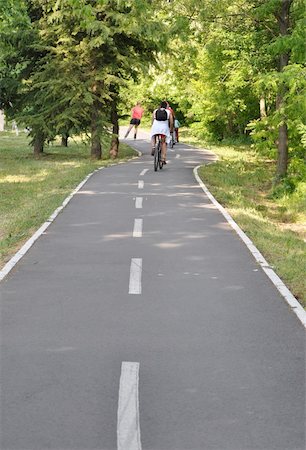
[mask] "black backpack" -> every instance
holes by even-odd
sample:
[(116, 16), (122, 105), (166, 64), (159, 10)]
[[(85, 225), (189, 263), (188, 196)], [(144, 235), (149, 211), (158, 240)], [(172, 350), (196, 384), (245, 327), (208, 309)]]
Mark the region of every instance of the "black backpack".
[(155, 115), (155, 119), (158, 121), (165, 121), (169, 118), (168, 117), (166, 110), (163, 108), (159, 108), (158, 110), (157, 108)]

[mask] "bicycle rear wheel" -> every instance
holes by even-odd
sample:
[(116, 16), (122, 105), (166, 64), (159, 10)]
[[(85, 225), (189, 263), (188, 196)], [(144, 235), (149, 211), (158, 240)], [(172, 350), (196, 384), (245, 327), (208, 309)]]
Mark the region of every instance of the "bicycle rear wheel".
[(157, 169), (159, 165), (160, 146), (160, 142), (159, 141), (155, 149), (154, 158), (154, 171), (157, 171)]
[(163, 163), (161, 157), (161, 144), (159, 150), (158, 155), (158, 159), (159, 169), (161, 170), (163, 167)]

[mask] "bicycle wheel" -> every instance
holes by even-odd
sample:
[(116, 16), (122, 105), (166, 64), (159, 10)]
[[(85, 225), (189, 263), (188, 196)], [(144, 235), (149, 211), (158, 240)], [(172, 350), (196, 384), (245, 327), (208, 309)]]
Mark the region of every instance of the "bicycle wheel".
[(161, 157), (161, 144), (159, 144), (158, 159), (159, 170), (160, 169), (164, 168), (163, 167), (163, 163)]
[(154, 171), (157, 171), (158, 165), (159, 167), (159, 159), (160, 147), (160, 143), (159, 141), (155, 149), (154, 158)]

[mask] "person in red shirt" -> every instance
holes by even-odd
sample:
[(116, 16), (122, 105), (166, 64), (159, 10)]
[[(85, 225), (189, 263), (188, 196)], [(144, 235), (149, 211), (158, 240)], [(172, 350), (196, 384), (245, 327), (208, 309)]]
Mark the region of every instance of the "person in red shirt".
[(138, 138), (137, 137), (137, 131), (139, 124), (140, 126), (142, 116), (144, 112), (144, 110), (141, 106), (141, 104), (140, 102), (136, 102), (138, 103), (132, 108), (131, 113), (131, 119), (129, 127), (125, 135), (125, 139), (128, 136), (132, 128), (135, 127), (134, 134), (134, 139)]
[(167, 108), (170, 112), (172, 114), (173, 120), (175, 119), (175, 115), (174, 111), (170, 105), (168, 101), (166, 102), (167, 104)]
[[(175, 114), (173, 109), (170, 105), (168, 101), (166, 102), (167, 104), (167, 110), (169, 110), (171, 115), (172, 115), (172, 119), (173, 123), (174, 123), (176, 119), (175, 118)], [(175, 137), (177, 136), (176, 131), (176, 129), (173, 129), (172, 133), (170, 134), (172, 134), (173, 144), (175, 143)]]

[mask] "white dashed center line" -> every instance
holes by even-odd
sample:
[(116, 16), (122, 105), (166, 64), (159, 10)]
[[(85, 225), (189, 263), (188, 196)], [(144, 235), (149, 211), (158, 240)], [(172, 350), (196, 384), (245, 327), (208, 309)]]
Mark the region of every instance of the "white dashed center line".
[(139, 418), (139, 362), (122, 362), (119, 392), (117, 423), (117, 450), (141, 450), (141, 442)]
[(143, 180), (139, 180), (138, 183), (138, 189), (143, 189), (144, 187), (144, 181)]
[(142, 258), (132, 258), (131, 263), (130, 269), (129, 290), (129, 294), (141, 294), (142, 290), (141, 280), (142, 274)]
[(142, 207), (143, 198), (141, 197), (136, 197), (135, 206), (137, 209), (141, 209)]
[(140, 173), (140, 177), (141, 176), (145, 175), (148, 170), (149, 169), (145, 169)]
[(143, 219), (135, 219), (134, 224), (133, 237), (142, 237)]

